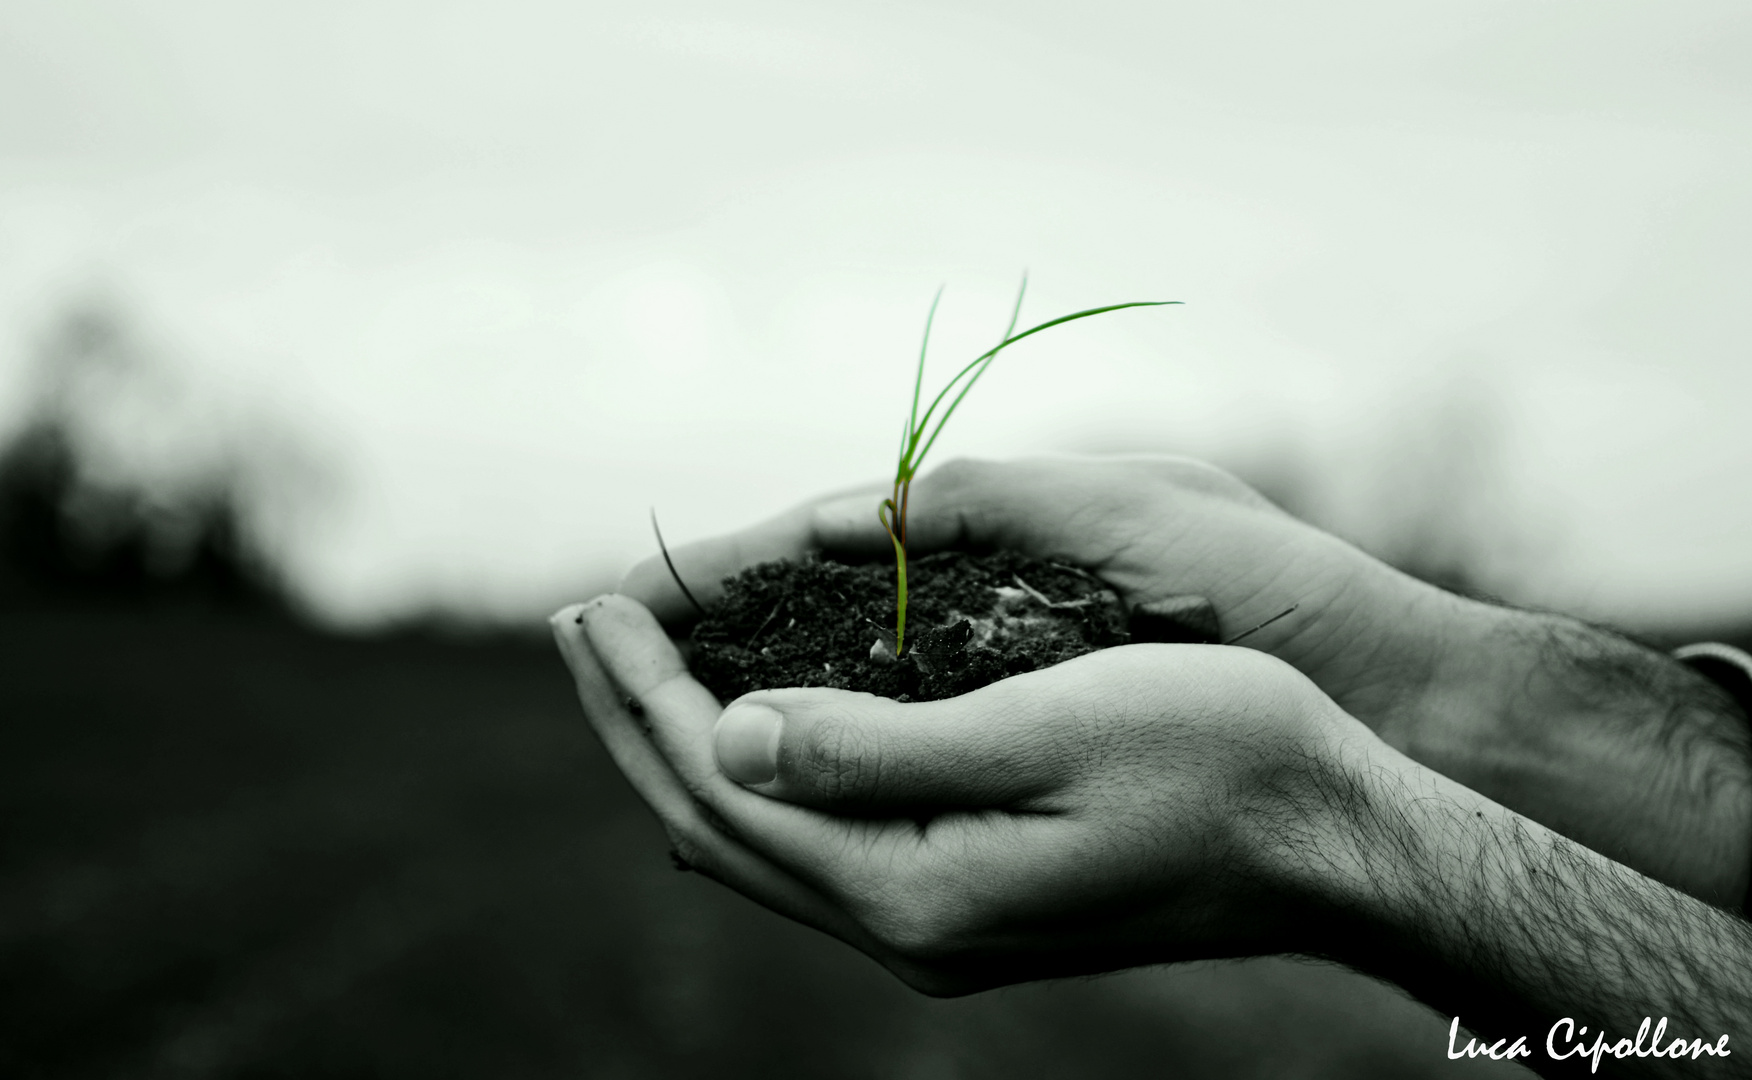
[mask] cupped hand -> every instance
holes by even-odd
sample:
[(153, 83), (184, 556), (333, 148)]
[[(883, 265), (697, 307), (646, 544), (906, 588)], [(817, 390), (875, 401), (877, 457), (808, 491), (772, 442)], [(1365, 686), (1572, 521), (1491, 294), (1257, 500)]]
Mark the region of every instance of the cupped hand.
[[(1247, 637), (1246, 645), (1274, 654), (1303, 672), (1341, 706), (1402, 749), (1415, 740), (1417, 728), (1453, 697), (1434, 688), (1466, 681), (1454, 667), (1469, 655), (1448, 646), (1475, 622), (1476, 605), (1404, 575), (1359, 550), (1284, 513), (1238, 479), (1201, 462), (1162, 456), (1046, 457), (1007, 462), (955, 460), (913, 482), (908, 519), (908, 545), (913, 556), (954, 548), (1005, 549), (1077, 565), (1103, 578), (1129, 607), (1193, 593), (1211, 601), (1227, 638), (1296, 606), (1294, 613)], [(748, 530), (674, 549), (674, 562), (694, 593), (708, 608), (721, 593), (721, 579), (757, 562), (814, 552), (883, 559), (891, 548), (875, 511), (886, 489), (872, 486), (808, 503)], [(646, 604), (667, 625), (679, 632), (695, 615), (659, 557), (637, 565), (621, 584), (621, 592)]]
[(957, 993), (1023, 980), (1177, 959), (1319, 949), (1320, 867), (1341, 866), (1350, 833), (1341, 823), (1345, 749), (1363, 744), (1390, 752), (1288, 665), (1256, 651), (1216, 646), (1136, 645), (1106, 650), (946, 701), (904, 704), (871, 695), (825, 689), (784, 689), (747, 694), (725, 710), (692, 677), (657, 620), (636, 600), (612, 594), (558, 613), (553, 628), (591, 721), (631, 782), (662, 819), (681, 859), (760, 902), (849, 941), (927, 993)]

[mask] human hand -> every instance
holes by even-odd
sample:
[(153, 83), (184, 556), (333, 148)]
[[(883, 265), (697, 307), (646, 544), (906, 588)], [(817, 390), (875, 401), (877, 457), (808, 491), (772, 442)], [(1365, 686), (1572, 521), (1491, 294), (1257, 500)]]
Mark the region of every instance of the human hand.
[[(914, 556), (955, 547), (1004, 548), (1077, 565), (1100, 575), (1131, 607), (1178, 595), (1199, 594), (1212, 601), (1227, 634), (1253, 626), (1296, 604), (1297, 612), (1248, 637), (1245, 643), (1296, 666), (1347, 712), (1408, 756), (1639, 870), (1718, 903), (1739, 904), (1752, 870), (1752, 774), (1744, 749), (1744, 718), (1703, 678), (1655, 652), (1564, 617), (1510, 610), (1456, 596), (1398, 572), (1352, 546), (1291, 517), (1223, 471), (1184, 458), (1036, 458), (1013, 462), (954, 461), (914, 481), (909, 514), (909, 548)], [(745, 531), (674, 549), (678, 570), (708, 607), (721, 592), (721, 579), (757, 562), (818, 551), (839, 556), (886, 558), (891, 546), (874, 513), (885, 488), (875, 486), (815, 501)], [(679, 633), (694, 613), (659, 558), (636, 565), (620, 587)]]
[(692, 677), (654, 617), (638, 602), (612, 595), (560, 611), (552, 625), (591, 722), (634, 786), (662, 819), (680, 858), (770, 907), (848, 940), (921, 990), (942, 995), (1037, 978), (1186, 958), (1323, 949), (1322, 892), (1354, 841), (1343, 796), (1369, 775), (1346, 764), (1363, 744), (1403, 763), (1289, 666), (1256, 651), (1211, 646), (1136, 645), (1102, 651), (945, 701), (909, 704), (829, 688), (772, 690), (741, 697), (726, 713)]
[[(1038, 978), (1192, 958), (1290, 951), (1318, 953), (1392, 980), (1483, 1037), (1483, 1044), (1555, 1076), (1609, 1064), (1644, 1075), (1745, 1075), (1742, 1056), (1696, 1058), (1703, 1042), (1723, 1050), (1752, 1007), (1752, 927), (1574, 844), (1392, 751), (1282, 663), (1246, 650), (1206, 646), (1135, 645), (1095, 653), (946, 701), (910, 704), (824, 688), (748, 694), (721, 714), (647, 610), (624, 597), (608, 596), (558, 613), (553, 626), (589, 719), (625, 774), (662, 820), (681, 859), (771, 908), (846, 940), (922, 991), (942, 996)], [(1637, 1024), (1670, 1016), (1680, 1063), (1648, 1058)], [(1541, 1035), (1571, 1025), (1553, 1059), (1540, 1057)], [(1583, 1017), (1601, 1036), (1591, 1046), (1564, 1017)]]
[[(1246, 644), (1291, 662), (1344, 708), (1398, 746), (1414, 742), (1417, 728), (1442, 699), (1430, 690), (1457, 664), (1442, 648), (1461, 630), (1475, 606), (1398, 572), (1340, 540), (1292, 518), (1229, 474), (1198, 461), (1158, 456), (1033, 458), (1013, 462), (953, 461), (913, 482), (907, 544), (913, 556), (954, 548), (1005, 549), (1079, 566), (1103, 578), (1129, 607), (1191, 593), (1212, 601), (1226, 636), (1254, 626), (1296, 604), (1298, 611), (1250, 636)], [(816, 500), (747, 530), (672, 550), (679, 573), (708, 608), (721, 591), (721, 579), (755, 563), (817, 551), (845, 557), (884, 558), (892, 551), (874, 510), (883, 492), (873, 486), (858, 493)], [(663, 623), (679, 630), (695, 615), (661, 560), (652, 557), (629, 571), (619, 590), (649, 606)]]

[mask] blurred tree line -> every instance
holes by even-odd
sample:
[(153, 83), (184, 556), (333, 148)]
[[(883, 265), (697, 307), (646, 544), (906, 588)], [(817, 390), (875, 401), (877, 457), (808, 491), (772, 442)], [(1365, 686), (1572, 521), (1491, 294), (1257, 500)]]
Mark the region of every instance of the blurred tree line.
[(93, 304), (74, 308), (53, 331), (30, 374), (23, 424), (0, 450), (0, 602), (25, 603), (98, 597), (156, 602), (196, 601), (282, 613), (289, 607), (283, 579), (250, 529), (251, 474), (232, 447), (188, 445), (155, 454), (142, 452), (154, 433), (140, 429), (191, 424), (175, 388), (129, 335), (122, 317), (110, 307)]

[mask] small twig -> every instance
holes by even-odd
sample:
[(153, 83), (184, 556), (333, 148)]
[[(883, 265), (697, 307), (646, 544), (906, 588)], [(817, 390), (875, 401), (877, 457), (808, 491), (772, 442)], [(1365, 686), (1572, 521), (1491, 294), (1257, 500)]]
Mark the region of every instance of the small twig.
[(1087, 598), (1071, 601), (1056, 602), (1051, 600), (1042, 593), (1027, 583), (1017, 573), (1012, 576), (1017, 585), (1035, 599), (1051, 609), (1073, 609), (1086, 606), (1089, 602)]
[(782, 599), (776, 603), (774, 608), (751, 636), (744, 647), (752, 649), (754, 643), (777, 615), (784, 604), (784, 600)]
[(1051, 567), (1078, 575), (1097, 585), (1104, 585), (1100, 578), (1079, 567), (1055, 562), (1047, 562)]
[(1021, 579), (1019, 575), (1013, 574), (1013, 579), (1018, 586), (1032, 597), (1049, 608), (1056, 606), (1055, 603)]
[(707, 616), (706, 610), (697, 600), (680, 576), (668, 551), (659, 527), (654, 507), (650, 511), (651, 522), (663, 558), (674, 580), (682, 592), (703, 618)]
[(1231, 645), (1284, 618), (1296, 611), (1299, 607), (1299, 601), (1288, 608), (1247, 630), (1223, 642), (1222, 645)]

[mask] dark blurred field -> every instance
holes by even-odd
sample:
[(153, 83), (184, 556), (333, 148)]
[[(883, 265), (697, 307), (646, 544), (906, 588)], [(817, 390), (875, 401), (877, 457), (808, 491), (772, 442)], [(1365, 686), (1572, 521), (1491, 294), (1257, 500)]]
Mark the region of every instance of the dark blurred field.
[(861, 956), (669, 865), (664, 839), (582, 726), (562, 665), (539, 640), (460, 641), (426, 634), (371, 641), (322, 636), (272, 612), (217, 604), (84, 599), (15, 605), (1, 613), (0, 838), (0, 1074), (10, 1077), (453, 1076), (587, 1077), (1412, 1076), (1458, 1074), (1444, 1058), (1446, 1023), (1387, 988), (1334, 969), (1281, 961), (1204, 965), (935, 1001), (911, 993)]

